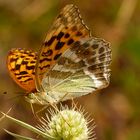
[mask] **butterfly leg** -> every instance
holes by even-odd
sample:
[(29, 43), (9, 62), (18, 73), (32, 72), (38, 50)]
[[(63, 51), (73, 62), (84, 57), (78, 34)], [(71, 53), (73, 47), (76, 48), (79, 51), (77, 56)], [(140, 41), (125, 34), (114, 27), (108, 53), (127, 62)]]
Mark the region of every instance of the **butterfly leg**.
[(30, 101), (30, 103), (31, 109), (34, 116), (36, 116), (33, 105)]
[[(43, 108), (36, 112), (37, 114), (48, 108), (50, 106), (54, 108), (56, 110), (57, 109), (56, 105), (57, 104), (62, 101), (63, 101), (63, 100), (68, 94), (67, 92), (61, 99), (53, 103), (51, 103), (49, 102), (47, 106), (46, 104)], [(58, 111), (59, 110), (57, 110), (57, 111)]]
[(67, 93), (65, 95), (64, 93), (64, 97), (63, 95), (62, 98), (56, 102), (58, 103), (62, 101), (63, 101), (63, 99), (69, 94)]
[(46, 105), (42, 108), (37, 111), (36, 114), (38, 114), (43, 111), (49, 107), (49, 103), (48, 105)]

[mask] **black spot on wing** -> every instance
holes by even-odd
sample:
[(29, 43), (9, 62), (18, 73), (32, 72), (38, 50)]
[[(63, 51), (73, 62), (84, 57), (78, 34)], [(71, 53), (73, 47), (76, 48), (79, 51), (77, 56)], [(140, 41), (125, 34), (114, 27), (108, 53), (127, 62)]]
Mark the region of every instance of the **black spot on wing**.
[(51, 56), (53, 52), (50, 48), (47, 52), (43, 52), (42, 55), (43, 56), (47, 56), (45, 57), (50, 56)]
[(74, 41), (73, 39), (69, 39), (67, 43), (67, 45), (71, 45)]
[(35, 68), (35, 66), (26, 66), (27, 70), (34, 70)]
[(65, 42), (58, 42), (55, 47), (55, 50), (59, 50), (64, 46)]
[(62, 32), (60, 32), (57, 37), (57, 40), (59, 40), (63, 37), (64, 33)]
[(28, 78), (28, 79), (23, 81), (23, 82), (27, 82), (31, 80), (33, 80), (33, 78)]
[(30, 76), (26, 75), (19, 76), (21, 75), (17, 76), (18, 81), (19, 80), (23, 78), (28, 78)]
[(33, 57), (36, 55), (28, 53), (27, 54), (28, 56)]
[(54, 60), (57, 60), (62, 54), (61, 52), (60, 54), (56, 54), (54, 58)]
[(89, 50), (85, 50), (83, 53), (84, 57), (89, 57), (87, 56), (91, 53), (90, 52)]
[(94, 44), (91, 46), (93, 49), (97, 49), (99, 45), (98, 44)]
[(21, 65), (20, 64), (16, 64), (15, 69), (15, 70), (19, 70)]
[(101, 47), (99, 50), (99, 54), (103, 53), (104, 51), (104, 47)]
[(11, 58), (10, 61), (10, 63), (14, 62), (18, 60), (18, 58)]
[(42, 67), (39, 67), (40, 70), (41, 68), (41, 70), (45, 68), (50, 68), (50, 65), (49, 64)]
[(35, 64), (35, 61), (32, 61), (29, 63), (34, 64)]
[(44, 44), (45, 46), (49, 46), (53, 43), (56, 38), (56, 36), (53, 36), (53, 38), (52, 36), (50, 40), (45, 42)]
[(47, 58), (43, 58), (45, 59), (41, 59), (39, 62), (41, 63), (45, 61), (51, 61), (53, 59)]
[(78, 31), (76, 34), (76, 36), (82, 36), (82, 32)]
[(26, 56), (21, 56), (19, 57), (24, 58)]
[(71, 37), (70, 36), (69, 32), (68, 34), (67, 32), (64, 37), (67, 38)]
[(76, 41), (76, 43), (75, 41), (70, 49), (73, 51), (77, 51), (81, 45), (80, 42), (81, 41)]
[(83, 44), (83, 47), (87, 48), (91, 45), (87, 42)]
[(26, 71), (22, 71), (18, 74), (16, 75), (21, 75), (28, 74), (28, 72)]
[(28, 61), (22, 61), (22, 65), (27, 65), (28, 63)]

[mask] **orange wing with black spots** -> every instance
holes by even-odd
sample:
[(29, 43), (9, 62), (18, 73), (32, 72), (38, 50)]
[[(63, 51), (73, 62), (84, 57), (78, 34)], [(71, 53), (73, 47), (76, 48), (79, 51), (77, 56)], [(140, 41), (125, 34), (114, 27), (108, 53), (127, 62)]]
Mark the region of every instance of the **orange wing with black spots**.
[(31, 51), (23, 49), (14, 49), (10, 51), (7, 58), (7, 64), (10, 75), (17, 84), (22, 88), (28, 92), (31, 92), (36, 90), (35, 83), (35, 68), (37, 56), (37, 54)]
[(45, 73), (46, 75), (56, 63), (57, 59), (74, 43), (77, 41), (81, 40), (82, 38), (86, 38), (90, 37), (90, 32), (88, 28), (84, 23), (82, 19), (78, 8), (74, 5), (69, 5), (65, 6), (57, 17), (51, 28), (48, 33), (44, 42), (41, 48), (38, 58), (36, 68), (36, 79), (37, 89), (39, 90), (43, 89), (41, 87), (41, 82)]

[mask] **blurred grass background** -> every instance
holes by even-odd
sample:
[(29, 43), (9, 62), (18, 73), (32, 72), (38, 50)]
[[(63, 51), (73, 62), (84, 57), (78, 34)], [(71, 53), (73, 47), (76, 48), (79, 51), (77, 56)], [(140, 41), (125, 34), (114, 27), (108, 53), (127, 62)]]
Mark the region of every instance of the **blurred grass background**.
[[(6, 63), (6, 59), (8, 51), (13, 48), (28, 48), (32, 50), (38, 51), (42, 41), (44, 38), (46, 33), (53, 21), (60, 11), (66, 4), (70, 4), (72, 3), (78, 6), (85, 22), (91, 30), (93, 35), (94, 36), (103, 38), (111, 43), (113, 54), (111, 83), (109, 87), (96, 94), (91, 94), (77, 99), (77, 102), (85, 107), (86, 111), (90, 113), (94, 118), (97, 125), (96, 130), (97, 138), (101, 140), (140, 140), (140, 63), (140, 14), (140, 0), (85, 0), (45, 0), (13, 0), (15, 1), (7, 0), (0, 0), (0, 111), (6, 112), (10, 107), (14, 107), (10, 114), (10, 115), (32, 124), (36, 124), (36, 120), (33, 117), (30, 106), (24, 99), (23, 96), (24, 91), (17, 86), (10, 77), (7, 71)], [(4, 132), (3, 128), (16, 132), (23, 135), (33, 135), (26, 130), (5, 120), (0, 123), (0, 140), (15, 140), (13, 138)]]

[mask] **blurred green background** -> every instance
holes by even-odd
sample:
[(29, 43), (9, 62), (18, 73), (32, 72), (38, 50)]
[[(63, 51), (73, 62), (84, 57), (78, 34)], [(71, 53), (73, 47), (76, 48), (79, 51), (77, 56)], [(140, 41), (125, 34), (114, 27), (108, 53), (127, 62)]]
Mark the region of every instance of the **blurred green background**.
[[(111, 43), (111, 47), (113, 52), (113, 59), (111, 68), (112, 72), (110, 86), (96, 94), (91, 94), (77, 99), (76, 101), (83, 106), (91, 115), (94, 118), (97, 125), (96, 129), (97, 139), (104, 140), (140, 140), (140, 63), (140, 0), (70, 0), (23, 0), (0, 0), (0, 111), (7, 112), (10, 107), (13, 108), (10, 115), (27, 122), (31, 124), (36, 124), (36, 120), (33, 117), (30, 106), (23, 98), (24, 92), (13, 82), (8, 73), (6, 65), (6, 59), (8, 51), (13, 48), (28, 48), (32, 50), (38, 51), (44, 37), (53, 21), (60, 11), (66, 4), (70, 4), (72, 3), (78, 6), (85, 22), (91, 30), (93, 35), (94, 36), (103, 38)], [(13, 138), (4, 132), (3, 128), (7, 129), (20, 134), (29, 136), (33, 134), (5, 119), (0, 122), (0, 140), (15, 140)]]

